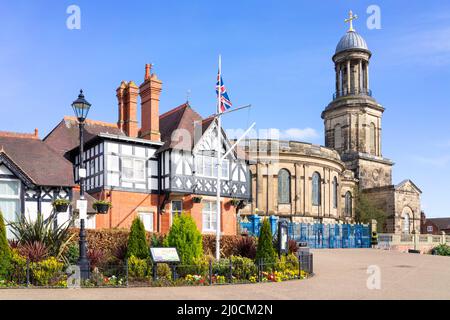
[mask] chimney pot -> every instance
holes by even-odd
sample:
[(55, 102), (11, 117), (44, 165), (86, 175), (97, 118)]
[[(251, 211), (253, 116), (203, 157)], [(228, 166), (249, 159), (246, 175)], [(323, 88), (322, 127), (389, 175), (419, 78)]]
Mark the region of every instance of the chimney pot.
[(141, 99), (141, 118), (142, 126), (140, 132), (140, 137), (146, 139), (156, 141), (160, 141), (159, 120), (159, 104), (162, 87), (162, 82), (157, 78), (155, 74), (151, 74), (151, 64), (145, 64), (146, 72), (144, 81), (139, 88), (139, 92)]
[(145, 76), (144, 80), (149, 80), (151, 76), (151, 72), (152, 64), (146, 64), (145, 69)]

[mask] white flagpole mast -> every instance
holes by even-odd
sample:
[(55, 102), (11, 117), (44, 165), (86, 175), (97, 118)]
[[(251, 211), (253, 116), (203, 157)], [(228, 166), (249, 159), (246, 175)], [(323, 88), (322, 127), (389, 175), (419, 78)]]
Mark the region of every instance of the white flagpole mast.
[[(220, 248), (221, 226), (221, 204), (220, 200), (221, 192), (221, 181), (220, 177), (221, 171), (221, 136), (221, 117), (217, 117), (217, 180), (216, 187), (217, 191), (216, 198), (216, 260), (220, 260)], [(219, 82), (218, 91), (217, 114), (220, 114), (221, 98), (222, 94), (221, 89), (222, 91), (221, 74), (221, 55), (219, 55), (219, 61), (218, 84)]]

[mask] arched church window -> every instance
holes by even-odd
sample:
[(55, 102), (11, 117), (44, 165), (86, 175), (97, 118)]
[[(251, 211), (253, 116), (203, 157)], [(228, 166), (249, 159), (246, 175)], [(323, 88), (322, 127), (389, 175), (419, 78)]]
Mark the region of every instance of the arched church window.
[(342, 129), (340, 125), (336, 125), (335, 129), (334, 130), (334, 148), (337, 149), (341, 148), (342, 146)]
[(352, 196), (351, 192), (347, 192), (345, 195), (345, 216), (350, 217), (352, 216), (352, 209), (353, 211), (352, 204), (353, 206), (352, 200)]
[(409, 208), (405, 208), (403, 211), (402, 216), (402, 223), (401, 227), (403, 235), (404, 234), (410, 234), (410, 210)]
[(376, 128), (374, 123), (371, 123), (370, 126), (369, 138), (370, 140), (369, 144), (370, 152), (375, 153), (376, 143)]
[(290, 204), (290, 196), (291, 190), (290, 175), (289, 171), (285, 169), (281, 169), (278, 174), (278, 203), (281, 204)]
[(315, 206), (319, 206), (321, 202), (321, 177), (319, 173), (317, 172), (315, 172), (312, 177), (312, 204)]
[(338, 206), (338, 181), (336, 177), (334, 177), (333, 182), (333, 208), (337, 208)]

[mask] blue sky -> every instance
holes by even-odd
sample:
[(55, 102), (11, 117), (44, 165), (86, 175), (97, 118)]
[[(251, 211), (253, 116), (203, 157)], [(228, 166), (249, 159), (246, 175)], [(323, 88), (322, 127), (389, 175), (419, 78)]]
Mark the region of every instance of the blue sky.
[[(164, 112), (184, 102), (187, 90), (191, 90), (190, 104), (205, 116), (213, 113), (215, 101), (214, 91), (218, 53), (223, 55), (223, 76), (234, 105), (253, 104), (252, 110), (229, 116), (224, 122), (227, 128), (245, 128), (255, 120), (259, 129), (278, 128), (288, 137), (323, 144), (323, 123), (319, 115), (330, 101), (334, 90), (334, 72), (331, 58), (337, 43), (348, 27), (342, 22), (351, 8), (360, 17), (354, 27), (366, 40), (373, 53), (371, 64), (371, 86), (375, 97), (386, 109), (383, 121), (383, 155), (395, 161), (394, 183), (410, 177), (422, 190), (423, 208), (428, 216), (450, 216), (449, 182), (450, 178), (450, 128), (448, 121), (450, 114), (450, 5), (441, 1), (309, 1), (254, 1), (227, 1), (219, 6), (210, 1), (126, 1), (49, 0), (29, 1), (3, 1), (0, 5), (0, 93), (1, 105), (0, 130), (30, 132), (38, 126), (42, 138), (66, 115), (72, 115), (70, 104), (76, 97), (80, 87), (84, 88), (87, 99), (94, 105), (89, 118), (114, 122), (118, 119), (115, 91), (121, 80), (134, 80), (139, 84), (143, 80), (145, 63), (155, 63), (155, 71), (164, 84), (160, 110)], [(381, 8), (381, 30), (369, 30), (366, 26), (366, 8), (373, 3)], [(81, 30), (70, 30), (66, 28), (67, 7), (73, 3), (81, 7)]]

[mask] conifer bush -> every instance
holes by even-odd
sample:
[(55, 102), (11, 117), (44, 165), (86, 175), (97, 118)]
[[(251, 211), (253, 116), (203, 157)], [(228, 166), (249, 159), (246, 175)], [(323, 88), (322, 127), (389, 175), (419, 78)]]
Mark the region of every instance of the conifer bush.
[(0, 279), (6, 277), (8, 273), (9, 269), (11, 256), (11, 252), (7, 239), (6, 233), (6, 229), (2, 213), (0, 211)]
[(265, 219), (262, 224), (258, 241), (256, 256), (256, 261), (262, 261), (266, 264), (272, 264), (276, 262), (277, 258), (277, 254), (274, 248), (273, 244), (273, 240), (271, 228), (269, 220)]
[(133, 221), (128, 239), (127, 254), (128, 259), (132, 256), (134, 256), (140, 259), (145, 259), (149, 258), (149, 246), (147, 242), (145, 228), (142, 222), (139, 218), (135, 218)]
[(202, 236), (197, 227), (192, 217), (184, 213), (180, 216), (175, 216), (166, 241), (169, 247), (176, 247), (182, 264), (185, 265), (191, 265), (195, 263), (196, 259), (200, 258), (203, 254)]

